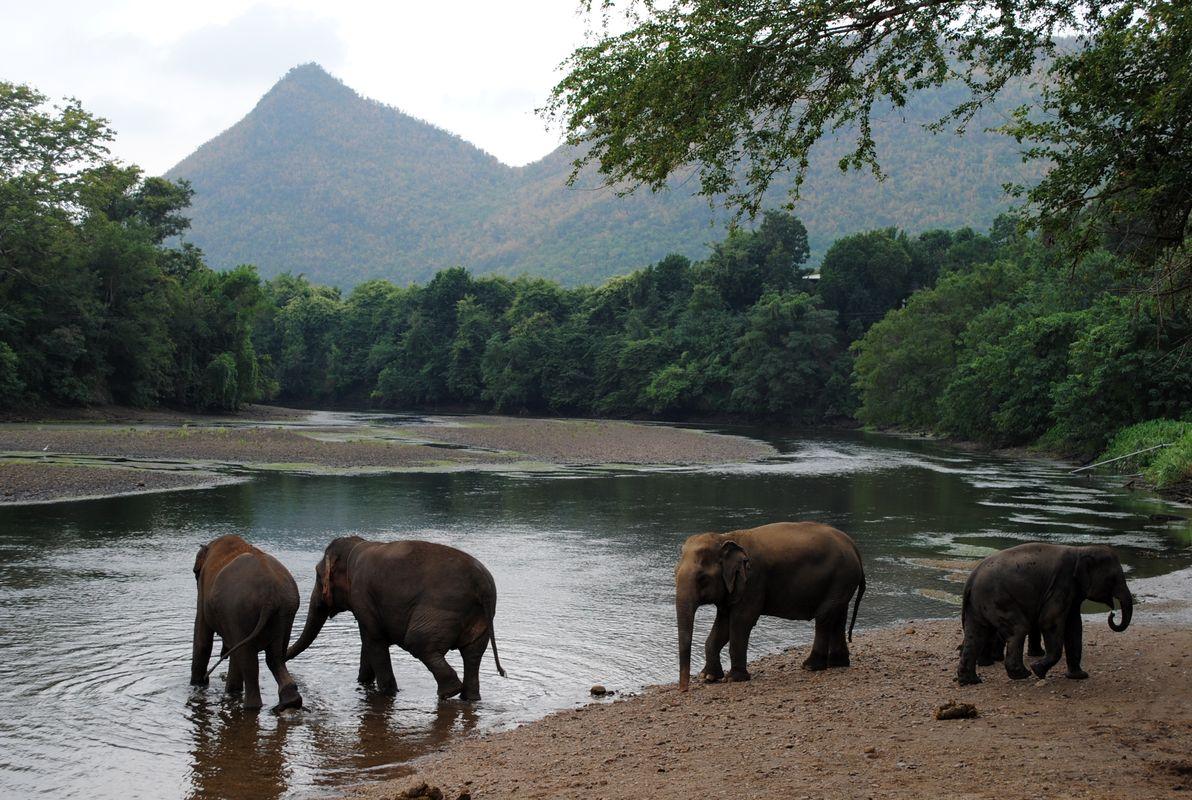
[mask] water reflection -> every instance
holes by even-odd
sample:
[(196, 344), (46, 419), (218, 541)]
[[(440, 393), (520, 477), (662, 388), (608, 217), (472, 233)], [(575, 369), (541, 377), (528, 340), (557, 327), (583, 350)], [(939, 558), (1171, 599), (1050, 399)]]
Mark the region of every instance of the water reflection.
[[(403, 773), (409, 761), (466, 732), (507, 726), (586, 701), (593, 682), (624, 691), (675, 678), (672, 565), (686, 534), (744, 527), (782, 519), (821, 519), (854, 534), (865, 557), (868, 585), (858, 624), (861, 629), (905, 618), (955, 615), (957, 565), (1022, 540), (1105, 541), (1118, 547), (1132, 577), (1165, 573), (1192, 563), (1190, 512), (1045, 462), (1016, 462), (951, 450), (930, 442), (847, 433), (769, 434), (783, 455), (767, 463), (713, 468), (614, 472), (591, 469), (560, 474), (486, 473), (413, 474), (350, 478), (267, 475), (249, 483), (216, 489), (0, 510), (0, 795), (17, 797), (79, 795), (98, 797), (300, 797), (324, 794), (345, 783)], [(290, 665), (307, 703), (302, 713), (248, 715), (220, 692), (222, 667), (205, 690), (186, 686), (194, 608), (193, 554), (200, 544), (225, 533), (238, 533), (277, 556), (295, 575), (304, 598), (311, 588), (314, 566), (329, 539), (352, 532), (379, 539), (415, 536), (464, 548), (487, 564), (498, 582), (497, 634), (509, 679), (500, 679), (486, 655), (480, 703), (438, 702), (433, 681), (419, 662), (394, 648), (397, 698), (376, 697), (355, 684), (359, 636), (348, 614), (331, 621), (309, 651)], [(811, 624), (765, 620), (751, 640), (754, 656), (810, 639)], [(712, 614), (705, 609), (697, 624), (706, 632)]]
[(283, 715), (275, 719), (243, 711), (236, 702), (220, 702), (197, 693), (188, 704), (193, 743), (191, 750), (190, 781), (190, 796), (200, 800), (214, 800), (233, 797), (281, 797), (289, 789), (286, 739), (293, 724), (291, 715)]

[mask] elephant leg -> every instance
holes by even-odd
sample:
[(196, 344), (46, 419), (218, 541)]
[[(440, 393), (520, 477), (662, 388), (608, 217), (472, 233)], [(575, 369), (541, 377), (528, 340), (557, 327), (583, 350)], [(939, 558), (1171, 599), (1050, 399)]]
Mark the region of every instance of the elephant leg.
[(724, 678), (724, 673), (721, 661), (721, 652), (729, 640), (729, 613), (727, 609), (718, 606), (714, 622), (705, 644), (705, 666), (698, 676), (706, 682), (715, 682)]
[(1031, 669), (1038, 678), (1043, 679), (1050, 669), (1059, 661), (1063, 647), (1064, 637), (1064, 626), (1062, 621), (1059, 625), (1046, 628), (1042, 631), (1045, 647), (1045, 654), (1031, 664)]
[(376, 674), (374, 668), (370, 659), (368, 647), (362, 637), (358, 674), (357, 679), (358, 683), (365, 685), (373, 683), (376, 678)]
[(1033, 658), (1038, 658), (1045, 655), (1044, 647), (1041, 644), (1040, 629), (1036, 626), (1032, 626), (1029, 634), (1027, 648), (1027, 655)]
[(756, 623), (759, 614), (746, 612), (742, 609), (738, 608), (730, 612), (729, 633), (730, 670), (726, 677), (731, 682), (750, 680), (751, 676), (747, 669), (748, 644), (752, 629)]
[(265, 653), (266, 663), (278, 686), (279, 700), (278, 704), (273, 707), (272, 712), (277, 713), (290, 708), (302, 708), (303, 701), (292, 676), (288, 671), (286, 664), (285, 655), (288, 644), (283, 638), (276, 638), (269, 643)]
[(815, 618), (814, 629), (814, 637), (810, 653), (801, 665), (803, 669), (814, 671), (826, 669), (829, 664), (829, 656), (830, 644), (832, 636), (831, 614)]
[(850, 657), (846, 633), (846, 627), (848, 612), (847, 603), (842, 610), (837, 610), (827, 622), (828, 634), (828, 648), (827, 667), (850, 667)]
[(487, 632), (486, 635), (460, 649), (464, 667), (463, 691), (460, 696), (463, 701), (476, 701), (481, 700), (479, 676), (481, 663), (488, 646), (489, 638)]
[(464, 686), (455, 671), (446, 660), (443, 653), (424, 653), (418, 657), (435, 678), (438, 685), (437, 692), (440, 699), (447, 699), (462, 693)]
[(1024, 625), (1015, 628), (1007, 638), (1005, 653), (1005, 669), (1008, 676), (1012, 679), (1021, 679), (1029, 677), (1031, 673), (1026, 667), (1023, 661), (1023, 649), (1029, 628)]
[(225, 688), (226, 693), (232, 695), (240, 694), (243, 690), (244, 686), (244, 680), (242, 666), (240, 660), (236, 659), (234, 654), (230, 660), (226, 677)]
[(976, 620), (974, 614), (969, 613), (964, 624), (964, 639), (957, 668), (957, 682), (961, 685), (979, 684), (981, 680), (976, 671), (976, 666), (979, 662), (982, 655), (988, 653), (990, 642), (998, 640), (997, 634), (991, 627)]
[(192, 650), (192, 659), (190, 684), (197, 686), (206, 686), (209, 681), (206, 674), (213, 646), (214, 631), (207, 624), (201, 612), (197, 612), (195, 620)]
[(1066, 622), (1065, 631), (1064, 647), (1067, 667), (1066, 677), (1077, 680), (1086, 679), (1089, 675), (1081, 668), (1082, 650), (1082, 619), (1079, 612), (1078, 602)]
[(367, 661), (375, 678), (377, 691), (390, 695), (396, 694), (398, 690), (395, 677), (393, 673), (388, 644), (383, 639), (362, 638), (362, 661)]
[(256, 652), (246, 646), (232, 654), (231, 658), (239, 664), (239, 672), (243, 680), (244, 689), (243, 706), (246, 710), (259, 710), (263, 704), (261, 698), (259, 682), (259, 660)]
[(999, 635), (994, 633), (985, 637), (982, 647), (977, 654), (976, 663), (979, 666), (989, 666), (1004, 659), (1005, 640)]

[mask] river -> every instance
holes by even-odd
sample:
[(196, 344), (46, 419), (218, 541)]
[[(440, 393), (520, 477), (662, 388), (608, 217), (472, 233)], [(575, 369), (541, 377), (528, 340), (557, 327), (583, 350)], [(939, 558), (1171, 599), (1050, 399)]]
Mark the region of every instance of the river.
[[(863, 554), (868, 580), (857, 631), (902, 620), (954, 616), (961, 585), (947, 560), (977, 557), (1021, 541), (1106, 542), (1118, 548), (1132, 578), (1165, 574), (1192, 564), (1192, 512), (1095, 477), (1069, 475), (1066, 465), (970, 453), (925, 440), (852, 432), (736, 430), (774, 443), (781, 455), (761, 463), (699, 468), (583, 469), (548, 472), (448, 471), (348, 477), (262, 474), (248, 482), (211, 489), (0, 509), (0, 797), (313, 797), (350, 783), (400, 774), (408, 761), (466, 732), (509, 726), (590, 701), (588, 688), (598, 682), (623, 694), (676, 678), (672, 569), (681, 541), (691, 533), (802, 519), (822, 520), (853, 534)], [(295, 574), (303, 600), (295, 630), (301, 627), (315, 564), (330, 538), (353, 533), (373, 539), (420, 538), (459, 546), (481, 559), (495, 575), (499, 593), (496, 630), (507, 679), (498, 677), (489, 654), (484, 660), (481, 703), (437, 702), (432, 678), (417, 661), (394, 647), (393, 658), (400, 694), (378, 698), (354, 683), (359, 637), (349, 614), (330, 621), (317, 643), (290, 665), (307, 704), (301, 712), (247, 714), (220, 693), (221, 666), (206, 690), (187, 686), (196, 587), (190, 568), (199, 545), (226, 533), (238, 533), (279, 558)], [(812, 624), (763, 620), (751, 641), (751, 657), (809, 641)], [(262, 667), (262, 692), (267, 706), (276, 700), (276, 688)], [(701, 610), (696, 641), (705, 636), (713, 610)]]

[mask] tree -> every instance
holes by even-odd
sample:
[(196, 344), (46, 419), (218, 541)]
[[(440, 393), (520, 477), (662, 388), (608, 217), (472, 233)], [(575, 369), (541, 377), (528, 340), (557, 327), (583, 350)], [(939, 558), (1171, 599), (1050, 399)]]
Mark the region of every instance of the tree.
[(24, 384), (19, 375), (18, 362), (18, 357), (15, 351), (5, 343), (0, 342), (0, 406), (10, 406), (16, 404), (22, 396), (24, 389)]
[(107, 143), (113, 140), (115, 135), (104, 119), (87, 113), (76, 99), (69, 99), (62, 105), (47, 108), (47, 97), (29, 86), (0, 81), (0, 181), (18, 183), (20, 188), (39, 201), (61, 209), (76, 203), (93, 170), (111, 163)]
[(447, 375), (447, 386), (456, 399), (466, 402), (479, 401), (483, 385), (482, 361), (488, 341), (496, 332), (496, 323), (491, 312), (479, 303), (474, 295), (467, 295), (457, 303), (456, 312), (457, 327), (450, 351), (450, 363)]
[(807, 294), (771, 292), (763, 296), (748, 314), (747, 328), (737, 341), (732, 358), (734, 375), (731, 399), (735, 411), (752, 416), (786, 421), (813, 422), (822, 419), (828, 402), (824, 388), (831, 377), (833, 362), (838, 350), (835, 313), (818, 307), (818, 301)]
[(912, 293), (913, 263), (912, 254), (905, 235), (891, 229), (853, 235), (837, 240), (827, 252), (821, 265), (818, 292), (826, 307), (835, 311), (839, 316), (840, 324), (853, 340)]
[[(699, 171), (699, 191), (750, 217), (758, 214), (767, 187), (779, 172), (795, 171), (792, 199), (796, 201), (814, 146), (830, 134), (852, 137), (852, 148), (839, 162), (841, 169), (868, 169), (881, 176), (870, 118), (876, 109), (912, 103), (914, 92), (960, 78), (970, 91), (931, 127), (963, 126), (1014, 78), (1031, 75), (1040, 57), (1074, 49), (1053, 60), (1041, 121), (1025, 108), (1010, 130), (1021, 139), (1035, 142), (1026, 157), (1050, 159), (1055, 165), (1047, 180), (1027, 194), (1035, 207), (1029, 221), (1061, 236), (1082, 255), (1098, 247), (1102, 229), (1126, 224), (1129, 238), (1147, 245), (1139, 262), (1144, 268), (1162, 258), (1173, 258), (1158, 288), (1170, 292), (1192, 291), (1192, 271), (1187, 254), (1192, 139), (1187, 122), (1192, 99), (1192, 15), (1186, 2), (1131, 0), (994, 2), (990, 0), (828, 0), (824, 2), (685, 0), (580, 0), (585, 10), (622, 8), (630, 26), (623, 34), (610, 31), (572, 53), (543, 113), (565, 127), (568, 143), (582, 148), (571, 178), (592, 163), (607, 183), (625, 194), (643, 185), (659, 191), (684, 167)], [(1082, 38), (1061, 46), (1056, 36), (1073, 32)]]
[[(1105, 10), (1135, 5), (1128, 0), (1088, 5), (1048, 0), (1008, 3), (937, 0), (861, 2), (842, 0), (814, 3), (749, 0), (725, 4), (716, 0), (631, 0), (623, 6), (631, 28), (577, 49), (565, 63), (568, 73), (555, 87), (544, 112), (564, 124), (571, 144), (588, 146), (576, 167), (595, 162), (610, 184), (646, 185), (658, 190), (679, 167), (698, 164), (701, 192), (710, 196), (728, 193), (728, 203), (756, 215), (764, 190), (777, 173), (793, 167), (797, 186), (807, 168), (810, 149), (827, 133), (847, 128), (855, 134), (855, 146), (840, 166), (879, 170), (869, 119), (875, 105), (904, 105), (915, 90), (939, 86), (959, 75), (972, 95), (943, 119), (964, 122), (1012, 78), (1030, 73), (1039, 54), (1054, 51), (1057, 32), (1096, 28)], [(615, 0), (583, 0), (582, 7), (611, 9)]]
[(852, 345), (855, 355), (855, 383), (861, 401), (856, 416), (869, 425), (926, 428), (938, 427), (940, 420), (939, 400), (951, 379), (957, 362), (958, 340), (972, 319), (982, 310), (1003, 301), (1014, 293), (1019, 283), (1020, 268), (1012, 262), (999, 261), (989, 265), (980, 265), (970, 272), (945, 275), (934, 288), (913, 295), (904, 307), (891, 311)]
[(1156, 303), (1147, 298), (1139, 308), (1134, 299), (1105, 295), (1092, 306), (1070, 348), (1067, 375), (1052, 387), (1053, 415), (1057, 423), (1042, 440), (1051, 447), (1089, 459), (1103, 449), (1116, 430), (1130, 424), (1159, 418), (1182, 419), (1192, 412), (1192, 373), (1183, 354), (1172, 346), (1192, 336), (1192, 319), (1179, 314), (1162, 319)]
[(1007, 131), (1032, 145), (1025, 154), (1054, 164), (1042, 181), (1033, 187), (1017, 187), (1016, 193), (1030, 201), (1041, 229), (1076, 260), (1105, 245), (1151, 272), (1151, 291), (1161, 296), (1192, 299), (1192, 269), (1187, 246), (1192, 205), (1192, 48), (1192, 8), (1185, 2), (1155, 1), (1128, 4), (1107, 15), (1085, 49), (1058, 58), (1052, 68), (1053, 84), (1044, 90), (1041, 115), (1028, 108), (1019, 109)]
[(725, 241), (715, 244), (712, 254), (701, 266), (698, 278), (713, 285), (729, 307), (736, 311), (742, 311), (753, 305), (766, 291), (785, 291), (795, 286), (799, 280), (800, 268), (807, 260), (809, 253), (806, 229), (800, 221), (788, 214), (767, 210), (762, 223), (756, 231), (733, 230)]

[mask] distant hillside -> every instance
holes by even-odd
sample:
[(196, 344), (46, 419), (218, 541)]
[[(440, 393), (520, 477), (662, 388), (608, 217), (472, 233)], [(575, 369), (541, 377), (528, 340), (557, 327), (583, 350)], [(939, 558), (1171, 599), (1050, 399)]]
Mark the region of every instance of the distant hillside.
[[(575, 152), (564, 147), (525, 167), (510, 167), (453, 134), (361, 96), (314, 64), (294, 68), (239, 122), (199, 148), (167, 173), (168, 178), (190, 180), (196, 190), (188, 239), (203, 248), (213, 266), (255, 263), (267, 277), (288, 270), (319, 282), (348, 287), (375, 277), (402, 283), (425, 280), (442, 268), (463, 264), (475, 273), (540, 274), (570, 284), (593, 282), (640, 267), (674, 251), (700, 258), (708, 242), (721, 238), (726, 218), (680, 181), (667, 193), (640, 192), (624, 199), (588, 180), (575, 189), (564, 186)], [(795, 213), (807, 224), (814, 255), (843, 234), (894, 224), (913, 232), (936, 227), (986, 227), (1008, 204), (1001, 187), (1007, 181), (1029, 180), (1039, 168), (1022, 164), (1013, 140), (983, 130), (1004, 120), (1006, 110), (1030, 99), (1023, 89), (1011, 92), (964, 136), (927, 134), (922, 128), (965, 96), (958, 85), (917, 95), (901, 113), (883, 115), (874, 126), (887, 179), (880, 184), (867, 174), (841, 174), (835, 164), (842, 147), (828, 142), (812, 168)], [(772, 207), (783, 204), (788, 182), (771, 189)]]

